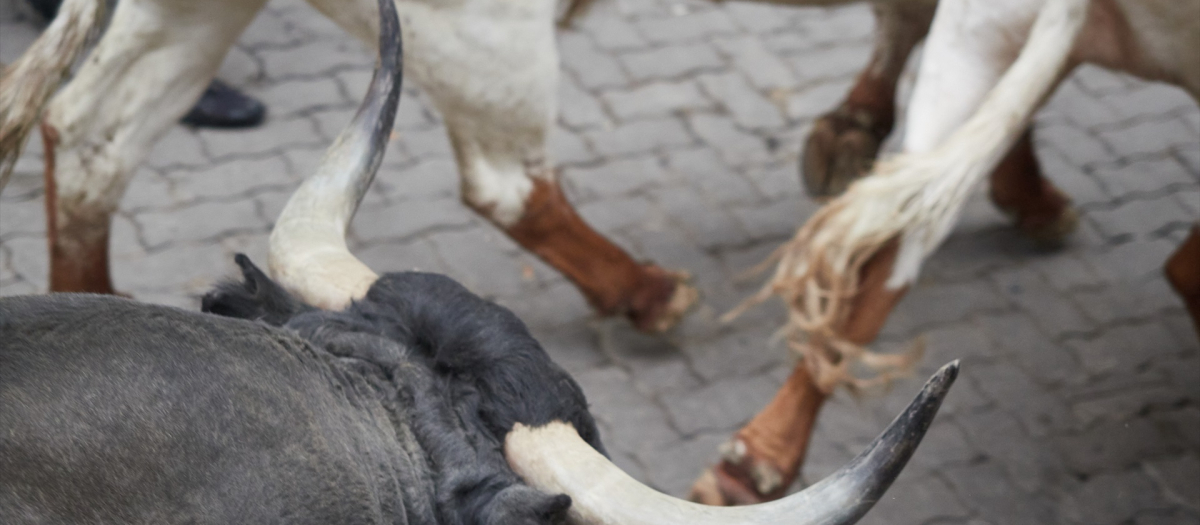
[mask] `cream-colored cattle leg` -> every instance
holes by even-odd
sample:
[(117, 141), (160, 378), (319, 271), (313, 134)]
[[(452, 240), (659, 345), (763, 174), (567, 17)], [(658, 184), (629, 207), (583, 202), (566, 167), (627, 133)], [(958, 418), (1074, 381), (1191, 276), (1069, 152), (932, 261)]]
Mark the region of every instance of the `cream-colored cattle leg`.
[(839, 107), (821, 117), (815, 122), (805, 147), (801, 168), (806, 190), (813, 198), (825, 198), (841, 194), (851, 182), (867, 172), (875, 159), (882, 142), (892, 130), (894, 122), (896, 87), (912, 50), (926, 36), (937, 4), (936, 0), (913, 0), (904, 2), (882, 2), (873, 4), (876, 20), (876, 39), (873, 53), (867, 66), (859, 75), (854, 86)]
[(111, 217), (139, 163), (159, 137), (191, 107), (212, 78), (225, 52), (262, 5), (264, 0), (172, 0), (120, 1), (107, 31), (74, 78), (49, 104), (42, 128), (46, 149), (46, 196), (51, 268), (50, 290), (113, 293), (107, 254)]
[[(554, 0), (515, 2), (503, 0), (467, 0), (442, 4), (413, 1), (397, 2), (405, 43), (406, 74), (424, 88), (444, 117), (460, 170), (463, 201), (572, 280), (601, 315), (626, 315), (640, 330), (655, 331), (670, 327), (694, 299), (694, 292), (670, 273), (652, 264), (641, 264), (583, 222), (562, 194), (545, 147), (556, 112), (558, 61), (554, 38)], [(353, 10), (345, 1), (310, 0), (313, 5), (368, 43), (373, 41), (373, 28), (366, 13), (375, 12), (369, 1), (357, 0)]]
[[(965, 4), (949, 5), (938, 12), (939, 24), (925, 51), (910, 106), (903, 150), (907, 153), (924, 153), (939, 145), (966, 120), (1013, 62), (1033, 21), (1036, 7), (1045, 2), (1028, 2), (1025, 6), (1015, 5), (1013, 10), (987, 9)], [(1027, 128), (992, 171), (990, 196), (995, 205), (1009, 215), (1021, 232), (1040, 242), (1056, 244), (1075, 229), (1078, 216), (1069, 199), (1043, 175), (1032, 146), (1032, 130)], [(1073, 58), (1058, 79), (1077, 62)]]

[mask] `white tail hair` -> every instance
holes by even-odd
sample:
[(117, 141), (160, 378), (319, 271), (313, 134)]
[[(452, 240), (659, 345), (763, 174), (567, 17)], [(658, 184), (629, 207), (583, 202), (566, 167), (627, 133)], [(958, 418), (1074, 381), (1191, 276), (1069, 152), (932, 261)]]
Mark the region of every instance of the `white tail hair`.
[(848, 320), (863, 266), (890, 242), (899, 241), (898, 254), (886, 287), (895, 290), (915, 281), (924, 260), (948, 236), (973, 188), (992, 171), (1028, 125), (1034, 111), (1055, 86), (1068, 63), (1071, 51), (1086, 19), (1089, 0), (1048, 0), (1038, 13), (1030, 34), (1018, 57), (981, 104), (978, 110), (938, 148), (926, 153), (900, 155), (879, 164), (870, 173), (812, 216), (793, 238), (772, 256), (778, 261), (774, 275), (760, 291), (736, 309), (731, 316), (778, 293), (791, 310), (786, 330), (791, 343), (827, 377), (817, 377), (818, 384), (856, 383), (848, 371), (849, 361), (880, 362), (879, 357), (844, 339), (836, 330)]

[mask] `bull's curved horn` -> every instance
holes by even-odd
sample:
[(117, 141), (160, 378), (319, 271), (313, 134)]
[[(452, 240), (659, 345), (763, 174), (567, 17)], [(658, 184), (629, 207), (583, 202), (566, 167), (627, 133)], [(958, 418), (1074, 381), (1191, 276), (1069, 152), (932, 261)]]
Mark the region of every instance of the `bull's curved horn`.
[(289, 200), (277, 221), (269, 240), (269, 267), (276, 280), (310, 304), (325, 309), (342, 309), (352, 300), (361, 298), (378, 276), (350, 253), (345, 242), (345, 232), (361, 200), (373, 179), (389, 139), (399, 98), (402, 79), (402, 51), (400, 26), (392, 0), (379, 0), (380, 19), (379, 58), (368, 92), (356, 115), (326, 152), (315, 174), (306, 179)]
[(753, 524), (790, 524), (833, 525), (854, 523), (874, 505), (898, 475), (920, 442), (957, 374), (959, 364), (955, 361), (943, 367), (931, 378), (913, 401), (866, 450), (839, 471), (801, 492), (777, 501), (742, 507), (721, 507), (705, 506), (665, 495), (637, 482), (582, 440), (571, 425), (557, 421), (535, 429), (518, 424), (505, 438), (505, 452), (509, 464), (529, 485), (545, 491), (565, 493), (574, 499), (570, 512), (573, 523), (594, 525), (607, 524), (653, 525), (668, 524), (704, 525)]

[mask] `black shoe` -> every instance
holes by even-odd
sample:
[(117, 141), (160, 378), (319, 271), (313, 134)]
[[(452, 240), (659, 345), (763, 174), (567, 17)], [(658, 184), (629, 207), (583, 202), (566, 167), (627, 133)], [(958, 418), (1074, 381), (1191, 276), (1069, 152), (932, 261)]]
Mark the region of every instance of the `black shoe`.
[(241, 128), (257, 126), (263, 122), (267, 109), (261, 102), (246, 95), (218, 80), (214, 79), (197, 103), (181, 121), (192, 126), (215, 128)]
[(62, 0), (27, 0), (27, 3), (37, 12), (42, 16), (47, 23), (55, 17), (60, 6)]

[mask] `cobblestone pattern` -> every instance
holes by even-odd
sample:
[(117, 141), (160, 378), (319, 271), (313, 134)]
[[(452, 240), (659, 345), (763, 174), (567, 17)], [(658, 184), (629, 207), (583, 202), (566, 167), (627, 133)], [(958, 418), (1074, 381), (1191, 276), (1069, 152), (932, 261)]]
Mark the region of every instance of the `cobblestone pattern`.
[[(803, 196), (795, 170), (800, 147), (813, 119), (839, 101), (869, 53), (873, 21), (866, 5), (826, 9), (664, 0), (601, 1), (577, 29), (562, 32), (561, 115), (553, 146), (569, 196), (589, 222), (637, 256), (690, 270), (705, 297), (681, 328), (664, 337), (639, 336), (625, 322), (595, 320), (575, 288), (460, 204), (452, 155), (437, 113), (411, 82), (406, 88), (391, 149), (352, 229), (352, 249), (378, 270), (422, 269), (446, 273), (517, 311), (549, 350), (584, 385), (614, 460), (636, 477), (681, 496), (723, 440), (765, 404), (791, 369), (788, 356), (773, 334), (784, 318), (779, 304), (760, 307), (728, 325), (715, 320), (755, 288), (758, 280), (738, 277), (786, 238), (817, 206)], [(960, 226), (892, 317), (877, 346), (888, 350), (923, 334), (928, 347), (920, 376), (951, 359), (963, 358), (963, 374), (911, 465), (865, 524), (1168, 524), (1200, 521), (1200, 345), (1181, 304), (1161, 276), (1160, 266), (1200, 214), (1200, 110), (1182, 91), (1086, 67), (1068, 80), (1038, 117), (1037, 150), (1050, 177), (1073, 197), (1083, 213), (1082, 225), (1064, 249), (1044, 253), (1016, 234), (981, 195), (971, 202)], [(370, 75), (371, 57), (360, 46), (301, 2), (274, 0), (246, 31), (219, 76), (267, 102), (271, 112), (266, 126), (246, 132), (174, 129), (158, 145), (124, 197), (111, 240), (115, 284), (138, 299), (196, 309), (198, 296), (216, 280), (235, 275), (231, 254), (242, 251), (263, 263), (268, 232), (285, 199), (352, 113)], [(35, 138), (0, 203), (0, 295), (44, 292), (46, 271), (40, 151)], [(839, 393), (823, 412), (802, 478), (812, 483), (851, 457), (897, 413), (921, 383), (917, 377), (897, 383), (889, 394), (858, 401)], [(0, 25), (0, 60), (12, 60), (37, 33), (29, 14), (5, 0)]]

